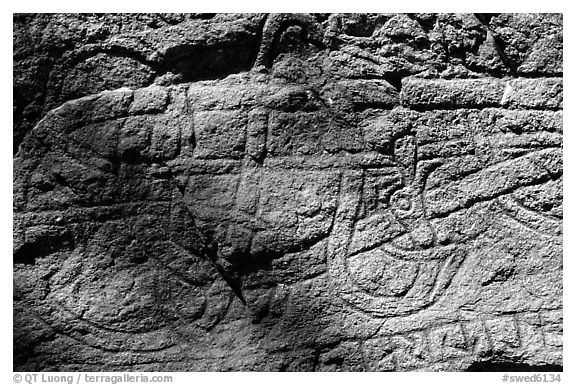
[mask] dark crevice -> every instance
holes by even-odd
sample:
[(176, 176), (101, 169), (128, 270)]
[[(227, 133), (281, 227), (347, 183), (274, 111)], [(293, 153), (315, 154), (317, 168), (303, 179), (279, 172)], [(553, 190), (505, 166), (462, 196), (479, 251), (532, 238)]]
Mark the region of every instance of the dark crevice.
[(218, 13), (195, 13), (191, 15), (191, 18), (194, 19), (209, 20), (214, 18), (217, 14)]
[(244, 276), (262, 270), (272, 270), (272, 260), (281, 258), (287, 254), (297, 253), (307, 251), (329, 237), (330, 231), (327, 231), (327, 233), (314, 238), (306, 239), (292, 245), (287, 245), (281, 250), (265, 249), (265, 250), (246, 252), (239, 252), (234, 254), (227, 259), (233, 262), (233, 269), (239, 274)]
[(396, 91), (400, 92), (402, 88), (402, 80), (406, 77), (413, 74), (406, 72), (401, 73), (388, 73), (384, 75), (353, 75), (349, 77), (349, 79), (358, 80), (383, 80), (387, 82), (394, 87)]
[(487, 25), (491, 22), (492, 18), (499, 15), (499, 13), (476, 13), (474, 14), (480, 22), (486, 25)]
[[(380, 103), (376, 102), (371, 102), (367, 103), (357, 103), (352, 106), (351, 111), (351, 112), (356, 113), (360, 113), (364, 112), (368, 110), (390, 110), (394, 108), (395, 107), (400, 106), (400, 104), (392, 104), (385, 102)], [(353, 152), (355, 151), (351, 151), (349, 152)]]
[(505, 53), (505, 50), (507, 45), (503, 39), (491, 32), (492, 37), (494, 42), (494, 46), (498, 53), (505, 66), (509, 69), (514, 77), (518, 76), (517, 68), (508, 57)]
[(436, 22), (436, 15), (432, 15), (429, 17), (425, 18), (413, 13), (407, 13), (407, 16), (411, 19), (417, 22), (422, 29), (425, 33), (428, 33), (433, 30)]
[(170, 72), (180, 76), (179, 82), (192, 82), (204, 80), (216, 80), (224, 78), (229, 75), (242, 72), (249, 71), (252, 67), (258, 53), (259, 42), (256, 38), (251, 41), (247, 41), (242, 44), (205, 47), (199, 47), (191, 45), (186, 45), (175, 47), (167, 51), (163, 60), (157, 67), (158, 74), (161, 75)]
[(216, 80), (231, 74), (249, 70), (254, 62), (258, 51), (259, 40), (255, 38), (241, 43), (209, 46), (200, 46), (192, 44), (179, 45), (168, 49), (160, 59), (150, 61), (144, 53), (120, 46), (114, 46), (105, 48), (95, 47), (88, 49), (70, 59), (65, 65), (72, 67), (77, 64), (101, 53), (111, 56), (128, 58), (136, 61), (148, 67), (155, 72), (156, 77), (163, 75), (170, 72), (181, 76), (180, 82), (192, 82), (202, 80)]
[[(202, 256), (206, 260), (211, 263), (222, 279), (226, 282), (233, 292), (245, 306), (247, 304), (242, 292), (242, 283), (239, 276), (221, 266), (217, 243), (213, 241), (213, 235), (202, 231), (201, 229), (194, 225), (195, 231), (201, 244), (205, 246), (198, 250), (189, 250), (196, 255)], [(168, 168), (167, 174), (167, 178), (170, 179), (183, 198), (185, 194), (185, 189), (180, 185), (175, 177), (175, 175), (169, 167), (162, 164), (160, 165)], [(182, 204), (186, 213), (195, 225), (194, 215), (190, 211), (186, 204)]]
[(240, 278), (234, 276), (227, 272), (226, 270), (216, 263), (214, 263), (214, 266), (220, 275), (225, 281), (234, 293), (246, 307), (247, 303), (243, 295), (242, 288), (242, 283)]
[(489, 24), (492, 18), (499, 14), (491, 13), (475, 13), (476, 18), (484, 25), (487, 35), (487, 39), (491, 36), (496, 50), (506, 68), (508, 68), (513, 76), (516, 77), (518, 76), (517, 65), (512, 62), (505, 52), (507, 45), (505, 41), (492, 30)]
[(396, 91), (400, 92), (402, 88), (402, 79), (407, 76), (408, 76), (408, 74), (402, 73), (392, 73), (394, 74), (389, 74), (384, 77), (384, 79), (396, 89)]
[(445, 111), (456, 111), (465, 109), (466, 110), (483, 110), (489, 108), (503, 108), (499, 103), (493, 103), (484, 105), (474, 106), (455, 105), (451, 103), (447, 102), (445, 103), (416, 104), (414, 105), (404, 104), (404, 107), (406, 107), (417, 112)]
[(53, 172), (52, 174), (56, 182), (65, 187), (67, 187), (71, 188), (71, 187), (68, 181), (60, 174), (56, 172)]
[(316, 20), (317, 22), (322, 23), (328, 20), (330, 13), (313, 13), (312, 15)]
[(35, 265), (36, 258), (42, 256), (42, 253), (35, 247), (29, 244), (25, 244), (13, 253), (13, 263), (18, 264)]
[(318, 368), (320, 359), (320, 355), (321, 353), (320, 349), (316, 349), (314, 353), (312, 365), (312, 372), (316, 372)]
[(490, 108), (495, 108), (516, 111), (549, 111), (554, 112), (559, 111), (563, 111), (563, 108), (559, 107), (551, 107), (535, 106), (523, 108), (521, 106), (514, 108), (506, 107), (498, 103), (492, 103), (484, 105), (476, 106), (455, 105), (448, 103), (426, 104), (422, 104), (410, 105), (405, 103), (403, 106), (417, 112), (444, 111), (473, 110), (477, 110), (479, 111)]
[(486, 361), (484, 362), (475, 362), (464, 371), (469, 372), (563, 372), (563, 366), (554, 364), (534, 365), (523, 363), (504, 361)]
[(74, 248), (74, 238), (70, 232), (66, 230), (60, 231), (53, 231), (43, 234), (37, 235), (35, 239), (28, 241), (15, 250), (13, 254), (13, 263), (16, 264), (35, 265), (37, 259), (41, 258), (58, 251), (65, 250), (70, 250)]

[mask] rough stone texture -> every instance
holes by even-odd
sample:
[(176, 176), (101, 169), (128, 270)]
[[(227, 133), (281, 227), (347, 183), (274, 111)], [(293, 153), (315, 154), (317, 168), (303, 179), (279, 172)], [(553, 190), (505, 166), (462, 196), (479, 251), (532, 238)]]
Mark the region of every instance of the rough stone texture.
[(554, 370), (562, 369), (562, 15), (473, 14), (87, 15), (15, 15), (14, 20), (14, 370), (267, 370), (271, 371)]

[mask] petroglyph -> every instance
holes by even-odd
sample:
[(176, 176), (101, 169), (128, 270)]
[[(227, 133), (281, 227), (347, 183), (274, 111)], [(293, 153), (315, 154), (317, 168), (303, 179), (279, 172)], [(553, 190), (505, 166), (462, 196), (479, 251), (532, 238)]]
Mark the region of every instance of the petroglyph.
[[(326, 14), (132, 16), (135, 30), (105, 30), (84, 42), (85, 33), (98, 25), (94, 18), (57, 15), (15, 16), (15, 66), (17, 150), (14, 157), (14, 370), (293, 370), (465, 370), (498, 364), (554, 370), (562, 367), (562, 293), (563, 144), (562, 15)], [(52, 81), (30, 90), (50, 96), (42, 107), (22, 90), (27, 43), (34, 30), (22, 24), (24, 19), (53, 35), (66, 30), (68, 39), (83, 48), (70, 48), (56, 68), (74, 68), (73, 73), (51, 73)], [(104, 72), (109, 67), (128, 72), (99, 83), (85, 71), (95, 66)], [(561, 45), (543, 56), (527, 46), (541, 47), (551, 40)], [(548, 29), (525, 30), (523, 22), (547, 24)], [(112, 26), (127, 15), (105, 16)], [(87, 82), (88, 86), (70, 94), (71, 86)], [(140, 65), (126, 64), (127, 56)]]

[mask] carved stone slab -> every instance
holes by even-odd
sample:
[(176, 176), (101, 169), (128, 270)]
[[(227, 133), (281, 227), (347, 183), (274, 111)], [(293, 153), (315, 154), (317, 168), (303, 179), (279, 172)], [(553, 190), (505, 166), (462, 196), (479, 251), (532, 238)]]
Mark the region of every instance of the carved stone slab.
[[(562, 369), (562, 109), (562, 15), (326, 15), (282, 14), (278, 15), (133, 15), (134, 30), (112, 29), (120, 20), (112, 18), (89, 46), (70, 48), (57, 65), (73, 67), (75, 72), (52, 74), (61, 88), (49, 84), (46, 90), (59, 105), (39, 115), (28, 114), (15, 131), (16, 138), (27, 129), (14, 157), (14, 370), (251, 370), (362, 371)], [(98, 27), (97, 20), (77, 20), (71, 15), (39, 15), (27, 20), (58, 40), (51, 28), (68, 28), (70, 41), (80, 45), (84, 36), (79, 31)], [(15, 58), (26, 57), (25, 45), (47, 44), (25, 40), (36, 32), (15, 15)], [(109, 60), (114, 71), (131, 68), (117, 83), (124, 88), (107, 89), (106, 73), (90, 84), (92, 66), (103, 72)], [(147, 67), (154, 82), (133, 85), (135, 67), (126, 66), (127, 56)], [(93, 85), (82, 97), (68, 97), (61, 84)], [(140, 26), (138, 20), (156, 20), (156, 28)], [(18, 86), (23, 74), (16, 65), (15, 82)]]

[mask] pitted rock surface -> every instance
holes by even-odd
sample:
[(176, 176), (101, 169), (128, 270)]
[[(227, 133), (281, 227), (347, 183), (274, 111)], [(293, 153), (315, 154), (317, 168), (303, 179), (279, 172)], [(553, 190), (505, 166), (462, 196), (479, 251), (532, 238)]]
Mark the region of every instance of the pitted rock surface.
[(562, 113), (562, 15), (474, 14), (78, 15), (15, 15), (14, 22), (15, 155), (14, 160), (14, 370), (65, 370), (263, 370), (267, 371), (562, 370)]

